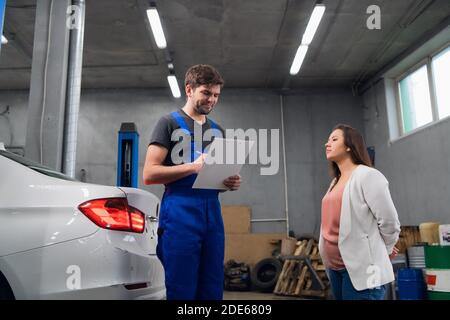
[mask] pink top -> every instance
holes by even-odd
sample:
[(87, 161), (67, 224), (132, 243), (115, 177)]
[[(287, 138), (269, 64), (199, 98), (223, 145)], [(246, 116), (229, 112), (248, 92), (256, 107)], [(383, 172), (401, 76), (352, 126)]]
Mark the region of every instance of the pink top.
[(331, 191), (327, 192), (322, 200), (322, 221), (323, 253), (327, 256), (324, 260), (326, 267), (335, 270), (339, 270), (345, 268), (338, 246), (339, 231), (341, 210), (342, 198), (345, 186), (345, 184), (341, 184), (335, 186)]

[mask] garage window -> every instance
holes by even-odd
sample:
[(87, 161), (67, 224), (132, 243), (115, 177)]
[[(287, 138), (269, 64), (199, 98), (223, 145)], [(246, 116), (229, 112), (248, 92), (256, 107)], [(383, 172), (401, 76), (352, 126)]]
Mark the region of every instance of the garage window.
[(400, 100), (402, 113), (403, 127), (405, 133), (429, 123), (433, 120), (431, 103), (430, 99), (429, 86), (427, 72), (427, 66), (425, 65), (403, 79), (399, 82)]
[(427, 57), (427, 59), (398, 79), (398, 100), (400, 109), (402, 134), (408, 133), (428, 124), (450, 116), (450, 90), (447, 89), (450, 82), (450, 45), (435, 55)]
[(436, 102), (438, 109), (439, 120), (450, 115), (450, 92), (449, 88), (450, 80), (450, 47), (444, 50), (444, 51), (437, 55), (432, 59), (432, 64), (433, 78), (435, 86), (436, 98)]

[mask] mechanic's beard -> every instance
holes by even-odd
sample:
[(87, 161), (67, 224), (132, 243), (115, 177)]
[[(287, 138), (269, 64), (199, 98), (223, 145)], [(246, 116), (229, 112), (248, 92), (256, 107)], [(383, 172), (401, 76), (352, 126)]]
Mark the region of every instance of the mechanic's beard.
[(200, 114), (203, 115), (207, 115), (211, 112), (213, 108), (210, 108), (206, 105), (204, 105), (199, 102), (198, 102), (195, 107), (196, 111)]

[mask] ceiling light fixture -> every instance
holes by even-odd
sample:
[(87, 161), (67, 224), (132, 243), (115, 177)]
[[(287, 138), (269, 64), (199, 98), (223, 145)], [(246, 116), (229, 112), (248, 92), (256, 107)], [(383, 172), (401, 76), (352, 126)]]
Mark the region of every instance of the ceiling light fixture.
[(310, 18), (306, 29), (303, 35), (302, 40), (302, 44), (305, 45), (309, 45), (312, 41), (319, 25), (325, 11), (325, 7), (323, 4), (319, 4), (315, 6), (315, 7)]
[(167, 47), (167, 43), (165, 38), (160, 19), (158, 12), (155, 6), (153, 6), (146, 10), (147, 14), (147, 15), (155, 41), (159, 49), (164, 49)]
[(316, 4), (314, 9), (309, 20), (305, 31), (303, 35), (301, 44), (298, 48), (290, 69), (290, 75), (296, 75), (299, 71), (301, 67), (307, 52), (309, 46), (312, 41), (320, 23), (325, 11), (325, 5), (321, 4)]
[(180, 90), (178, 84), (176, 76), (173, 74), (171, 74), (167, 77), (171, 91), (174, 98), (180, 98), (181, 96)]
[(294, 58), (292, 65), (290, 69), (290, 74), (292, 75), (296, 75), (299, 71), (306, 55), (308, 48), (308, 46), (303, 44), (299, 46), (299, 47)]
[(1, 44), (7, 44), (8, 43), (8, 39), (3, 35), (1, 37)]

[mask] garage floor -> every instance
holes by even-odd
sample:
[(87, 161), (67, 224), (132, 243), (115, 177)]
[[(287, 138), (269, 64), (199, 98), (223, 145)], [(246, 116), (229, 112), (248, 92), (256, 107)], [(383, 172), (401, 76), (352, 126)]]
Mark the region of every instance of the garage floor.
[(266, 293), (254, 292), (248, 291), (250, 292), (228, 291), (224, 291), (224, 300), (307, 300), (303, 298), (290, 297), (286, 296), (279, 296), (272, 293)]

